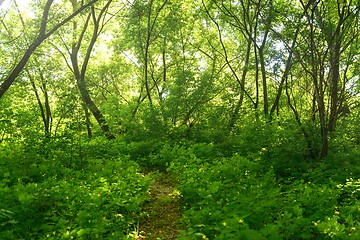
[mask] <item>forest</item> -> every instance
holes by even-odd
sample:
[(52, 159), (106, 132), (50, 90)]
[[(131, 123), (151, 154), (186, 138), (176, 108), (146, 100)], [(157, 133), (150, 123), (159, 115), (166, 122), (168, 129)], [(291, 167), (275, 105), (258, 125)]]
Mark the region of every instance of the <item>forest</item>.
[(224, 240), (339, 239), (360, 240), (360, 0), (20, 0), (0, 0), (0, 239), (8, 240), (53, 239), (147, 239), (151, 240), (192, 239)]

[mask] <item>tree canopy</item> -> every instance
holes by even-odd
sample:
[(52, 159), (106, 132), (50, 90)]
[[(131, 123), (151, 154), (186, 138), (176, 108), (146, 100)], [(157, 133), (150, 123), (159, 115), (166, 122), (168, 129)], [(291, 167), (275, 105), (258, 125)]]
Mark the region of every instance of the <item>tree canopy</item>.
[[(92, 1), (48, 1), (32, 3), (25, 9), (20, 9), (16, 0), (2, 5), (1, 15), (2, 55), (2, 77), (0, 96), (2, 103), (7, 101), (3, 96), (11, 86), (21, 82), (24, 89), (34, 93), (33, 103), (37, 102), (40, 112), (46, 134), (52, 135), (48, 120), (59, 127), (72, 118), (58, 112), (67, 100), (65, 95), (73, 95), (73, 104), (80, 106), (79, 114), (84, 118), (88, 136), (92, 137), (93, 117), (105, 135), (110, 139), (133, 130), (128, 121), (157, 126), (147, 126), (149, 131), (159, 131), (165, 134), (183, 129), (190, 135), (200, 129), (214, 129), (226, 134), (238, 131), (241, 126), (241, 119), (246, 117), (262, 119), (269, 124), (277, 119), (297, 122), (311, 159), (328, 155), (329, 141), (342, 118), (355, 111), (357, 103), (359, 16), (359, 4), (355, 1), (296, 1), (292, 3), (285, 1)], [(140, 122), (141, 117), (150, 114), (154, 119)], [(12, 92), (19, 92), (18, 86), (14, 86)]]
[[(216, 195), (220, 189), (210, 173), (221, 174), (215, 170), (232, 172), (231, 161), (240, 169), (256, 169), (251, 174), (262, 174), (262, 180), (267, 182), (300, 179), (320, 165), (349, 162), (344, 156), (351, 156), (360, 143), (359, 79), (360, 59), (360, 2), (356, 0), (237, 0), (181, 0), (40, 0), (21, 3), (17, 0), (1, 0), (0, 6), (0, 131), (1, 157), (12, 151), (27, 159), (26, 153), (46, 160), (46, 165), (63, 155), (65, 161), (58, 166), (80, 170), (86, 166), (85, 161), (93, 146), (102, 158), (113, 150), (99, 149), (103, 146), (117, 146), (115, 151), (148, 168), (159, 167), (179, 175), (183, 182), (180, 188), (190, 194), (189, 203), (196, 200), (196, 193), (189, 189), (192, 184), (201, 188), (207, 178), (213, 183), (205, 194)], [(190, 182), (188, 174), (197, 174), (195, 167), (208, 171), (198, 183)], [(231, 232), (218, 233), (215, 227), (206, 233), (225, 240)], [(295, 198), (295, 191), (307, 191), (297, 182), (296, 188), (287, 192), (287, 199)], [(180, 168), (181, 153), (189, 158), (189, 167), (186, 171)], [(268, 197), (274, 200), (282, 194), (276, 184), (270, 187), (274, 192)], [(256, 232), (259, 220), (249, 219), (246, 227)], [(20, 168), (40, 163), (18, 160), (23, 164)], [(189, 221), (197, 222), (195, 213), (189, 213)], [(289, 230), (280, 236), (286, 239), (292, 239)], [(131, 168), (131, 164), (123, 160), (115, 168), (120, 169), (122, 163)], [(242, 221), (250, 215), (244, 210), (243, 216), (236, 216)], [(321, 192), (320, 185), (308, 185)], [(263, 222), (275, 222), (275, 215)], [(252, 185), (260, 184), (254, 175)], [(257, 190), (249, 187), (249, 192), (254, 195)], [(240, 175), (246, 180), (246, 170)], [(137, 180), (140, 185), (150, 183)], [(54, 150), (61, 145), (62, 152)], [(204, 206), (213, 204), (204, 200)], [(38, 150), (27, 153), (28, 148)], [(216, 157), (220, 160), (210, 163)]]

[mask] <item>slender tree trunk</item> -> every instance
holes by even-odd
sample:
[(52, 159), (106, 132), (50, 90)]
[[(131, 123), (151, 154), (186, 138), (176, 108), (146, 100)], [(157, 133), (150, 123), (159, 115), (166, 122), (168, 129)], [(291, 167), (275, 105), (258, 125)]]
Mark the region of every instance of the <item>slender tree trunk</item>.
[(46, 111), (45, 110), (46, 114), (45, 117), (47, 125), (48, 131), (47, 131), (50, 135), (52, 128), (52, 117), (50, 105), (49, 96), (47, 89), (46, 83), (44, 81), (42, 84), (42, 89), (44, 96), (44, 103)]
[(85, 120), (87, 132), (88, 139), (89, 138), (91, 139), (93, 135), (92, 132), (91, 123), (90, 119), (91, 113), (89, 113), (89, 110), (86, 104), (85, 105), (84, 101), (82, 105), (85, 113)]
[(289, 92), (288, 81), (286, 77), (285, 81), (286, 83), (285, 90), (286, 88), (286, 93), (288, 104), (288, 105), (292, 111), (295, 117), (295, 119), (303, 134), (307, 145), (308, 152), (311, 158), (314, 159), (318, 156), (317, 155), (315, 151), (314, 146), (311, 140), (310, 136), (308, 132), (303, 125), (299, 114), (297, 110), (292, 103), (291, 97)]
[(262, 80), (263, 96), (263, 102), (264, 114), (267, 115), (268, 115), (269, 111), (268, 96), (267, 83), (266, 74), (264, 57), (263, 50), (261, 47), (259, 50), (260, 70), (261, 69)]
[(93, 0), (75, 11), (68, 17), (55, 26), (50, 30), (46, 33), (46, 27), (48, 19), (48, 15), (52, 4), (54, 0), (48, 0), (45, 6), (43, 13), (41, 24), (38, 35), (30, 45), (19, 62), (18, 63), (6, 78), (0, 87), (0, 99), (14, 82), (19, 74), (20, 74), (31, 56), (34, 52), (41, 44), (45, 40), (50, 36), (57, 30), (81, 12), (88, 7), (93, 5), (98, 0)]
[(294, 48), (296, 44), (298, 34), (300, 30), (300, 25), (299, 25), (296, 30), (292, 43), (290, 48), (289, 53), (285, 66), (285, 70), (282, 76), (281, 80), (277, 93), (275, 100), (271, 108), (270, 112), (270, 116), (272, 116), (279, 105), (280, 99), (282, 92), (284, 83), (286, 79), (287, 79), (291, 69), (292, 63), (292, 58), (293, 54), (291, 49), (295, 49)]
[(110, 132), (109, 126), (108, 126), (104, 116), (103, 115), (91, 98), (85, 82), (84, 79), (80, 78), (78, 79), (77, 80), (77, 85), (81, 95), (83, 101), (89, 109), (93, 115), (100, 126), (105, 135), (108, 139), (113, 139), (115, 138)]
[[(241, 88), (240, 96), (230, 120), (228, 128), (229, 131), (232, 131), (238, 117), (243, 101), (245, 95), (245, 91)], [(241, 78), (241, 86), (244, 86), (245, 84), (246, 76), (248, 71), (249, 65), (250, 54), (251, 52), (252, 40), (250, 39), (248, 39), (247, 48), (246, 54), (245, 61)]]
[[(91, 13), (89, 13), (88, 17), (80, 35), (77, 40), (76, 29), (77, 31), (77, 24), (74, 20), (73, 27), (73, 38), (72, 49), (70, 55), (71, 61), (73, 68), (73, 72), (76, 80), (77, 86), (81, 96), (83, 102), (93, 115), (98, 123), (104, 134), (108, 139), (114, 139), (115, 137), (110, 131), (110, 129), (104, 116), (91, 98), (85, 79), (86, 70), (89, 62), (92, 50), (99, 35), (99, 25), (103, 15), (109, 6), (112, 1), (108, 1), (102, 9), (101, 9), (98, 17), (96, 17), (95, 9), (92, 5), (91, 9)], [(78, 55), (82, 42), (85, 33), (91, 18), (93, 21), (94, 27), (91, 39), (86, 52), (82, 66), (80, 68), (78, 61)], [(74, 11), (77, 7), (77, 0), (72, 0)], [(88, 128), (91, 125), (87, 125)], [(87, 114), (85, 111), (85, 115)], [(89, 135), (89, 128), (88, 133)]]
[(44, 104), (41, 98), (39, 92), (34, 79), (30, 73), (30, 72), (26, 70), (28, 76), (30, 80), (31, 85), (35, 94), (37, 102), (39, 106), (40, 112), (44, 127), (44, 133), (46, 138), (49, 138), (51, 133), (51, 125), (52, 121), (50, 105), (49, 101), (48, 94), (44, 77), (42, 74), (40, 67), (39, 69), (40, 73), (40, 78), (42, 82), (42, 89), (41, 87), (44, 97)]
[(31, 85), (35, 94), (37, 102), (38, 103), (41, 115), (44, 126), (45, 137), (49, 135), (49, 124), (48, 124), (46, 115), (44, 106), (43, 105), (37, 89), (34, 79), (28, 74), (30, 79)]
[(260, 92), (259, 85), (259, 70), (258, 66), (259, 62), (258, 57), (258, 52), (256, 47), (254, 44), (254, 48), (255, 64), (256, 68), (255, 69), (255, 93), (256, 93), (254, 109), (258, 109), (259, 103), (259, 90)]
[(152, 102), (151, 93), (149, 85), (148, 68), (150, 41), (152, 28), (151, 30), (151, 14), (152, 10), (153, 0), (151, 0), (149, 4), (148, 14), (147, 19), (147, 31), (145, 47), (144, 51), (144, 80), (147, 97), (149, 101), (150, 106), (152, 106)]
[[(318, 108), (320, 125), (320, 129), (322, 141), (321, 144), (321, 149), (319, 155), (320, 158), (325, 157), (328, 153), (328, 129), (326, 117), (326, 111), (324, 97), (324, 91), (322, 85), (322, 84), (324, 80), (322, 74), (318, 77), (316, 73), (313, 77), (314, 84), (315, 86), (316, 100)], [(315, 73), (317, 72), (316, 70)]]
[[(228, 66), (239, 85), (241, 89), (241, 90), (248, 98), (253, 104), (255, 109), (257, 104), (255, 101), (254, 103), (254, 101), (250, 95), (246, 90), (244, 84), (237, 74), (236, 70), (231, 63), (231, 62), (229, 59), (229, 58), (226, 47), (224, 43), (221, 29), (219, 24), (214, 17), (213, 18), (211, 14), (209, 11), (206, 7), (205, 3), (203, 1), (203, 5), (207, 14), (211, 20), (216, 26), (220, 43), (223, 51), (224, 60), (225, 60), (227, 66)], [(251, 39), (252, 41), (254, 40), (252, 39)]]
[(338, 116), (339, 110), (338, 112), (339, 106), (339, 100), (338, 96), (339, 92), (339, 84), (340, 76), (339, 72), (340, 58), (340, 49), (341, 44), (339, 40), (337, 40), (334, 45), (332, 57), (331, 62), (331, 76), (330, 74), (331, 80), (331, 97), (330, 95), (331, 101), (330, 111), (329, 126), (329, 131), (330, 133), (334, 131), (336, 127), (336, 123)]

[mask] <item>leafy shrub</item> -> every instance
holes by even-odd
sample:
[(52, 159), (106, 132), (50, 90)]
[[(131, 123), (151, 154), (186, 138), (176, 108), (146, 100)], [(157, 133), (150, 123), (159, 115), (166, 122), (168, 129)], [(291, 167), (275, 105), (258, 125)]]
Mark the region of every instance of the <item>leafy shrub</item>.
[[(179, 181), (178, 189), (182, 192), (184, 211), (184, 223), (187, 227), (182, 233), (181, 239), (316, 239), (357, 239), (359, 235), (359, 184), (357, 180), (350, 180), (343, 184), (330, 179), (314, 182), (297, 179), (293, 177), (283, 178), (277, 178), (272, 168), (264, 168), (262, 160), (254, 161), (236, 154), (231, 157), (213, 157), (212, 160), (199, 158), (192, 147), (174, 147), (170, 149), (164, 149), (162, 155), (167, 156), (171, 159), (168, 170), (178, 177)], [(314, 179), (318, 176), (324, 176), (328, 175), (319, 164), (314, 170), (303, 175), (306, 180)]]
[[(61, 150), (50, 158), (60, 162), (55, 163), (40, 158), (31, 165), (31, 169), (36, 169), (38, 178), (29, 174), (25, 177), (20, 178), (13, 165), (2, 165), (0, 169), (3, 178), (0, 184), (0, 235), (5, 239), (125, 239), (133, 229), (133, 226), (141, 215), (141, 205), (148, 199), (147, 195), (150, 179), (139, 174), (139, 166), (125, 156), (109, 158), (111, 151), (116, 152), (118, 150), (106, 149), (100, 145), (98, 149), (91, 148), (92, 143), (85, 143), (82, 150), (85, 164), (80, 169), (78, 164), (73, 168), (69, 165), (61, 163), (60, 156)], [(19, 154), (19, 157), (30, 158), (34, 155), (35, 147), (33, 152)], [(90, 155), (91, 149), (97, 155)], [(16, 161), (9, 156), (8, 161)], [(75, 161), (79, 159), (74, 157)]]
[[(211, 239), (229, 239), (229, 236), (251, 235), (256, 236), (261, 236), (261, 232), (253, 233), (261, 230), (261, 226), (271, 224), (276, 216), (277, 209), (276, 199), (280, 192), (280, 188), (275, 183), (275, 175), (270, 171), (261, 176), (262, 173), (257, 171), (256, 164), (251, 162), (240, 156), (237, 155), (231, 158), (220, 158), (213, 163), (202, 163), (195, 156), (186, 163), (172, 163), (169, 170), (175, 174), (180, 175), (180, 182), (179, 189), (183, 194), (186, 216), (184, 221), (192, 227), (183, 233), (188, 237), (196, 239), (196, 236), (205, 236)], [(263, 231), (270, 231), (268, 228)]]

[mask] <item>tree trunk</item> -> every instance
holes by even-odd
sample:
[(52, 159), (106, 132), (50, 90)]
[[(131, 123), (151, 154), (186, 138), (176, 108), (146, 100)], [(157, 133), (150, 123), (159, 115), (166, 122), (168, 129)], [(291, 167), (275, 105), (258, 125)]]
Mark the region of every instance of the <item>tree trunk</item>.
[(33, 53), (41, 44), (45, 40), (50, 36), (57, 30), (85, 9), (90, 6), (94, 4), (98, 0), (93, 0), (80, 8), (68, 17), (55, 26), (49, 31), (46, 34), (46, 26), (50, 9), (51, 6), (54, 0), (48, 0), (45, 6), (44, 12), (43, 13), (42, 20), (38, 35), (30, 45), (19, 62), (11, 72), (6, 78), (0, 87), (0, 99), (14, 82), (19, 74), (21, 73), (26, 64)]
[(108, 126), (104, 116), (103, 115), (91, 98), (84, 79), (80, 78), (78, 79), (77, 80), (77, 85), (81, 95), (83, 101), (89, 109), (93, 115), (100, 126), (105, 135), (108, 139), (113, 139), (115, 138), (110, 132), (109, 126)]
[(87, 106), (83, 101), (83, 107), (85, 114), (85, 121), (86, 125), (87, 133), (88, 138), (91, 139), (93, 135), (92, 132), (90, 117), (91, 115), (89, 112), (89, 110)]
[(48, 123), (45, 111), (45, 109), (42, 102), (40, 97), (34, 80), (30, 75), (28, 72), (28, 74), (30, 79), (31, 85), (35, 94), (37, 102), (38, 102), (39, 107), (42, 119), (44, 126), (44, 128), (45, 136), (49, 136), (50, 133), (49, 128), (49, 123)]
[(312, 159), (315, 159), (317, 156), (314, 146), (311, 140), (310, 136), (308, 132), (303, 125), (299, 114), (297, 110), (292, 103), (291, 97), (289, 92), (288, 81), (286, 77), (285, 81), (286, 83), (285, 90), (286, 88), (286, 93), (288, 104), (288, 105), (294, 114), (295, 118), (295, 119), (303, 134), (307, 145), (308, 153)]
[[(232, 115), (229, 123), (228, 130), (231, 132), (235, 124), (239, 114), (240, 109), (242, 105), (245, 94), (245, 90), (242, 88), (241, 87), (240, 97), (236, 105), (236, 107)], [(246, 54), (245, 61), (241, 78), (241, 84), (239, 85), (244, 86), (245, 84), (246, 77), (248, 70), (249, 66), (249, 62), (251, 49), (252, 43), (251, 39), (248, 39), (247, 48)]]
[[(76, 79), (77, 86), (81, 96), (83, 102), (93, 115), (100, 126), (105, 136), (109, 139), (114, 139), (115, 137), (110, 131), (110, 129), (104, 116), (94, 102), (91, 97), (87, 88), (85, 77), (87, 67), (90, 60), (91, 53), (97, 39), (99, 35), (99, 24), (101, 20), (104, 13), (109, 6), (112, 1), (108, 1), (106, 5), (101, 9), (98, 17), (96, 18), (95, 8), (92, 5), (91, 12), (89, 14), (83, 29), (78, 39), (76, 37), (77, 23), (74, 21), (73, 27), (74, 41), (72, 45), (70, 56), (73, 68), (73, 72)], [(94, 27), (92, 37), (88, 46), (87, 45), (87, 49), (82, 66), (80, 68), (78, 61), (78, 55), (84, 35), (88, 26), (89, 22), (92, 17)], [(77, 1), (73, 0), (72, 3), (75, 12), (77, 6)], [(85, 115), (87, 114), (85, 111)]]
[(263, 95), (263, 102), (264, 114), (267, 115), (268, 115), (269, 111), (268, 96), (267, 83), (266, 74), (264, 57), (263, 53), (263, 49), (261, 47), (259, 50), (259, 56), (262, 79)]
[(330, 133), (334, 131), (336, 127), (336, 123), (338, 116), (339, 111), (338, 110), (339, 104), (338, 100), (339, 100), (338, 96), (339, 92), (339, 84), (340, 76), (339, 72), (340, 58), (340, 48), (341, 44), (339, 40), (337, 40), (334, 45), (331, 61), (331, 94), (330, 92), (331, 96), (330, 95), (331, 101), (330, 111), (329, 126), (329, 131)]
[(149, 79), (148, 75), (149, 55), (150, 41), (152, 28), (151, 25), (151, 14), (152, 10), (153, 0), (151, 0), (149, 4), (149, 7), (147, 19), (147, 31), (145, 47), (144, 52), (144, 80), (147, 97), (149, 101), (150, 106), (152, 106), (152, 102), (151, 93), (149, 85)]
[(285, 66), (285, 70), (282, 76), (281, 80), (277, 93), (275, 100), (271, 108), (270, 113), (271, 118), (273, 114), (278, 107), (280, 100), (284, 83), (286, 79), (287, 79), (291, 69), (292, 61), (292, 54), (293, 56), (292, 50), (295, 47), (297, 39), (298, 34), (300, 30), (300, 25), (299, 25), (296, 30), (292, 43), (290, 48), (289, 53)]

